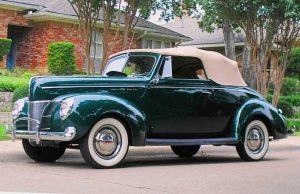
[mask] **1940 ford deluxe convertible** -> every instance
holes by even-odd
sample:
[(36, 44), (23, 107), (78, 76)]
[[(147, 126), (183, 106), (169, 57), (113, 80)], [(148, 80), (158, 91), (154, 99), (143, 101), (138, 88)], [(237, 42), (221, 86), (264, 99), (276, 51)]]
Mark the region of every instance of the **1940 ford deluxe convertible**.
[(270, 104), (258, 93), (248, 88), (242, 78), (238, 68), (237, 63), (217, 53), (188, 47), (179, 48), (148, 50), (129, 50), (118, 53), (110, 57), (102, 76), (94, 77), (33, 77), (30, 82), (30, 93), (28, 98), (20, 99), (14, 104), (13, 115), (12, 137), (21, 139), (25, 152), (29, 157), (38, 162), (54, 162), (62, 156), (67, 148), (79, 147), (84, 160), (90, 165), (96, 168), (112, 167), (118, 164), (125, 158), (129, 146), (153, 146), (158, 145), (171, 146), (174, 153), (181, 157), (192, 157), (199, 149), (201, 145), (234, 145), (240, 157), (247, 161), (256, 161), (264, 158), (269, 146), (269, 140), (286, 138), (287, 134), (285, 119), (280, 110), (275, 108)]

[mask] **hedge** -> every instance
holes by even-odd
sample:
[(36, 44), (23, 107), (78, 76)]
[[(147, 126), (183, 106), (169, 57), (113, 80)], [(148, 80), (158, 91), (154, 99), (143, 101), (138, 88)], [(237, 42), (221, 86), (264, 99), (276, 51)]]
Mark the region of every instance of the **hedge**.
[(300, 119), (287, 119), (287, 127), (290, 129), (295, 128), (296, 130), (300, 130)]
[(27, 86), (17, 88), (14, 92), (13, 95), (12, 101), (15, 102), (20, 99), (26, 97), (28, 97), (29, 93), (29, 85), (25, 85)]
[(1, 61), (3, 57), (8, 54), (9, 51), (12, 43), (12, 40), (10, 39), (4, 38), (0, 38), (0, 59)]
[(14, 92), (17, 88), (24, 87), (28, 86), (29, 82), (29, 78), (20, 78), (5, 76), (0, 76), (0, 92)]
[(55, 75), (71, 75), (77, 72), (76, 68), (74, 52), (75, 45), (73, 43), (67, 42), (54, 42), (50, 44), (49, 44), (48, 48), (49, 52), (48, 61), (48, 68), (49, 72)]
[[(279, 102), (287, 102), (293, 106), (300, 106), (300, 94), (295, 94), (297, 95), (285, 96), (280, 96), (279, 98)], [(271, 102), (272, 102), (272, 95), (269, 95), (267, 98), (268, 101)]]

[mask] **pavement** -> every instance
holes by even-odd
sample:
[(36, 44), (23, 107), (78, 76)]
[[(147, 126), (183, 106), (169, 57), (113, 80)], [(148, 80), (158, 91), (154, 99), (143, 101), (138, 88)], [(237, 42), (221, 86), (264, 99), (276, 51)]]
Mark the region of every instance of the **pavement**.
[(111, 169), (93, 169), (86, 165), (78, 150), (67, 150), (64, 156), (55, 163), (49, 164), (42, 164), (34, 162), (27, 157), (24, 152), (20, 141), (13, 142), (5, 141), (0, 142), (0, 192), (33, 193), (68, 193), (72, 194), (99, 193), (108, 193), (112, 194), (129, 193), (135, 193), (139, 194), (146, 193), (196, 194), (205, 193), (228, 193), (232, 194), (236, 193), (263, 194), (270, 193), (275, 194), (279, 193), (300, 194), (300, 137), (288, 137), (290, 138), (278, 141), (272, 141), (268, 152), (264, 160), (257, 162), (244, 162), (239, 159), (234, 147), (228, 146), (202, 146), (198, 154), (194, 157), (190, 159), (182, 159), (173, 154), (169, 147), (132, 147), (123, 163), (119, 168)]

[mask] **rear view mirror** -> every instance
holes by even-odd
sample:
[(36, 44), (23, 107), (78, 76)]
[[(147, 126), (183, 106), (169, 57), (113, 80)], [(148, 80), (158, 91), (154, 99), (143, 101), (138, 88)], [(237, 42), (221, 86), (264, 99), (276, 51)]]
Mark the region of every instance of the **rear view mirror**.
[(172, 60), (171, 56), (167, 56), (166, 58), (165, 56), (165, 60), (163, 72), (161, 77), (164, 78), (172, 77)]

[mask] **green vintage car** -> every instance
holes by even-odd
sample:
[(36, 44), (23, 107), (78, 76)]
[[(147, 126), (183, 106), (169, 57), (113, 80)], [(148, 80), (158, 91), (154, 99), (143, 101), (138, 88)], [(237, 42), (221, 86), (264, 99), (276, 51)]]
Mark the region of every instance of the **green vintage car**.
[(180, 157), (191, 157), (198, 152), (201, 145), (234, 145), (239, 155), (243, 160), (250, 161), (261, 160), (267, 152), (270, 140), (287, 138), (287, 129), (282, 111), (275, 108), (270, 104), (257, 92), (247, 87), (241, 76), (236, 62), (228, 59), (222, 55), (214, 52), (185, 47), (179, 48), (144, 50), (140, 49), (123, 51), (110, 57), (102, 76), (35, 77), (30, 80), (30, 97), (19, 100), (14, 104), (13, 113), (14, 124), (11, 130), (13, 138), (21, 139), (25, 152), (29, 157), (38, 162), (54, 162), (62, 156), (67, 148), (79, 148), (84, 159), (88, 164), (96, 168), (112, 167), (117, 165), (125, 158), (129, 146), (171, 146), (172, 150)]

